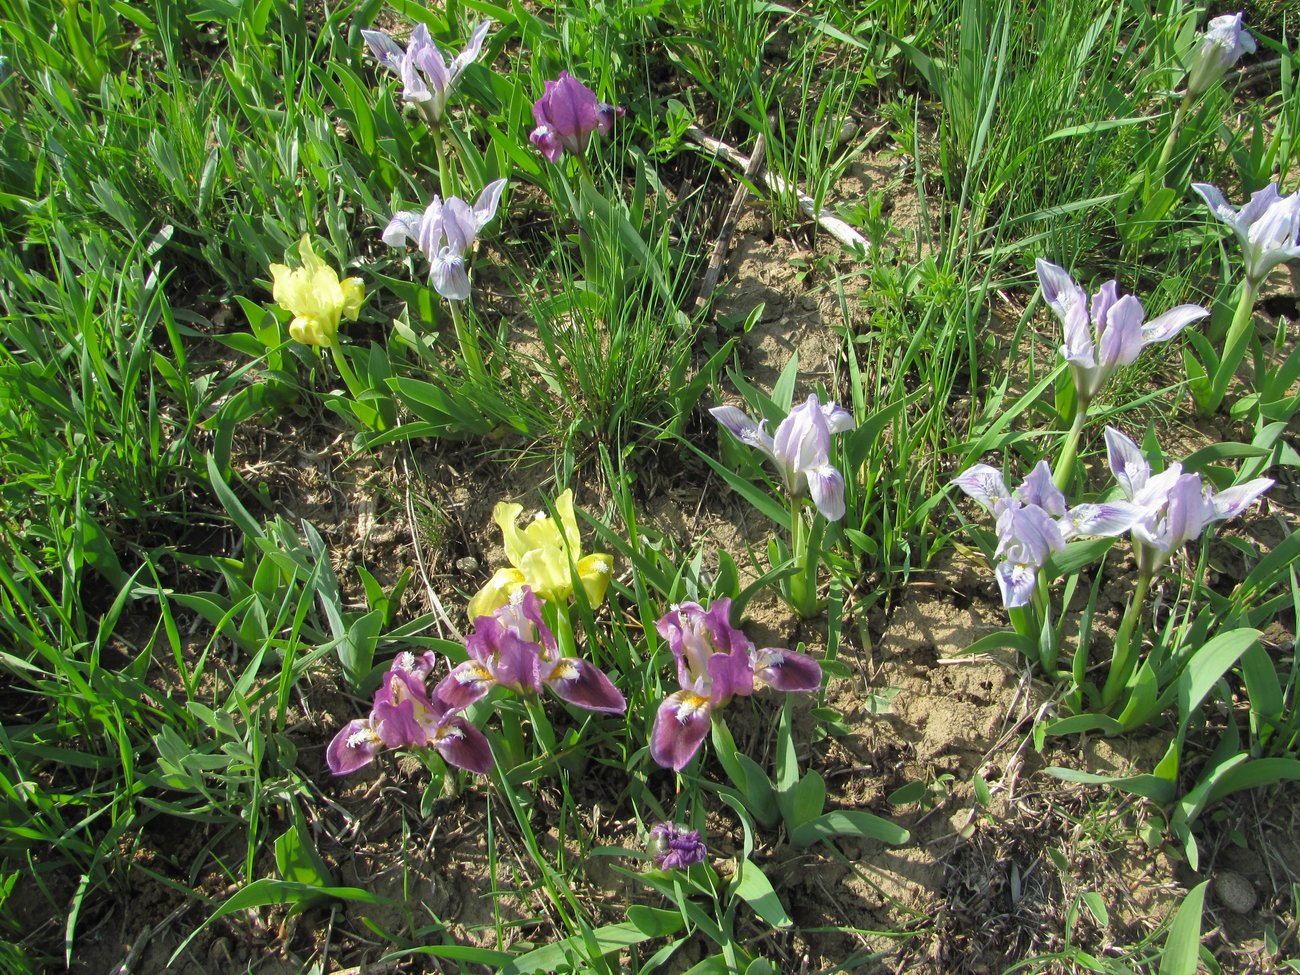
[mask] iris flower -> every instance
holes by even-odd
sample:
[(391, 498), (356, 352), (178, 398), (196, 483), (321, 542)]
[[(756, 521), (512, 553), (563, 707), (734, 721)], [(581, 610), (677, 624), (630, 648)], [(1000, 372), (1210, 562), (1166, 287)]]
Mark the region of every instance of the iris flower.
[(338, 775), (348, 774), (370, 763), (383, 748), (434, 748), (450, 764), (479, 774), (486, 773), (493, 763), (490, 748), (485, 736), (460, 716), (460, 710), (428, 695), (426, 682), (433, 665), (433, 654), (416, 657), (408, 652), (398, 655), (375, 697), (369, 717), (350, 721), (335, 737), (326, 749), (326, 762), (332, 773)]
[(1163, 472), (1152, 475), (1149, 463), (1133, 441), (1115, 429), (1106, 427), (1105, 434), (1109, 464), (1126, 498), (1140, 513), (1132, 528), (1132, 538), (1136, 547), (1139, 568), (1151, 574), (1165, 563), (1173, 552), (1198, 537), (1210, 523), (1236, 517), (1276, 483), (1270, 478), (1260, 478), (1217, 492), (1196, 473), (1184, 473), (1180, 463), (1173, 464)]
[(1044, 298), (1063, 324), (1065, 341), (1059, 352), (1069, 364), (1081, 405), (1086, 406), (1120, 366), (1132, 364), (1146, 345), (1171, 339), (1188, 325), (1208, 315), (1208, 310), (1193, 304), (1180, 305), (1146, 323), (1142, 302), (1131, 294), (1119, 298), (1116, 281), (1109, 281), (1092, 297), (1090, 306), (1085, 292), (1063, 268), (1039, 258), (1036, 265)]
[(678, 605), (656, 623), (657, 631), (667, 642), (676, 659), (680, 689), (664, 700), (658, 710), (651, 738), (651, 757), (661, 766), (679, 771), (691, 761), (709, 730), (711, 717), (735, 696), (750, 696), (757, 687), (769, 686), (781, 691), (810, 692), (819, 689), (822, 675), (820, 665), (810, 657), (789, 650), (773, 648), (756, 649), (752, 641), (730, 623), (731, 599), (715, 599), (707, 611), (699, 603), (689, 602)]
[(444, 115), (448, 98), (467, 66), (478, 58), (491, 23), (488, 19), (476, 26), (465, 49), (448, 64), (439, 48), (433, 41), (426, 25), (420, 23), (412, 32), (408, 46), (404, 48), (383, 31), (362, 30), (362, 35), (374, 56), (384, 67), (398, 75), (404, 84), (403, 99), (417, 103), (432, 125), (438, 125)]
[(738, 408), (727, 406), (716, 407), (710, 410), (711, 415), (739, 441), (764, 453), (776, 466), (790, 495), (797, 498), (807, 493), (828, 522), (838, 520), (845, 515), (844, 482), (841, 472), (829, 463), (830, 436), (853, 429), (854, 423), (851, 413), (832, 403), (821, 404), (816, 394), (811, 394), (803, 404), (793, 409), (777, 427), (774, 438), (765, 432), (766, 420), (758, 424)]
[(534, 103), (533, 114), (537, 126), (530, 135), (530, 140), (550, 163), (558, 163), (565, 151), (580, 156), (585, 152), (593, 133), (598, 132), (603, 136), (609, 134), (616, 118), (625, 114), (625, 109), (600, 102), (594, 92), (564, 70), (557, 81), (545, 81), (544, 94)]
[(483, 698), (497, 685), (523, 695), (539, 695), (547, 687), (564, 701), (591, 711), (622, 714), (626, 709), (625, 699), (605, 674), (589, 662), (576, 657), (558, 658), (556, 638), (543, 621), (541, 602), (528, 586), (523, 586), (492, 616), (478, 618), (466, 645), (471, 659), (457, 666), (435, 689), (434, 696), (452, 708), (464, 708)]
[(467, 300), (470, 296), (470, 284), (466, 257), (479, 232), (495, 215), (506, 180), (499, 179), (487, 185), (472, 206), (454, 195), (444, 202), (436, 195), (424, 211), (400, 211), (392, 217), (382, 234), (383, 242), (394, 247), (404, 247), (408, 239), (412, 240), (430, 261), (432, 285), (439, 295), (450, 300)]
[(1129, 530), (1141, 512), (1128, 503), (1082, 504), (1069, 509), (1064, 495), (1053, 483), (1050, 466), (1042, 459), (1012, 494), (999, 471), (989, 465), (976, 464), (953, 480), (959, 488), (995, 516), (998, 542), (994, 555), (996, 561), (995, 572), (1005, 608), (1023, 607), (1032, 599), (1038, 575), (1051, 553), (1063, 550), (1067, 542), (1079, 536), (1114, 536)]
[(523, 509), (521, 504), (502, 502), (494, 506), (493, 519), (502, 531), (506, 555), (511, 567), (498, 569), (492, 578), (470, 601), (467, 611), (471, 620), (491, 615), (510, 600), (511, 596), (526, 585), (541, 598), (564, 607), (573, 593), (574, 570), (590, 604), (594, 607), (604, 600), (612, 572), (612, 557), (604, 554), (581, 555), (581, 539), (574, 512), (572, 491), (566, 489), (555, 501), (554, 508), (558, 519), (540, 514), (521, 530), (516, 522)]
[(1229, 69), (1246, 53), (1255, 53), (1257, 46), (1251, 34), (1243, 29), (1243, 14), (1239, 12), (1234, 15), (1225, 14), (1210, 20), (1200, 46), (1192, 57), (1187, 80), (1187, 99), (1193, 99), (1220, 81)]
[(653, 856), (656, 867), (661, 870), (684, 869), (704, 861), (707, 856), (707, 848), (702, 839), (700, 831), (688, 831), (672, 822), (660, 822), (650, 830), (648, 847)]
[(1279, 264), (1300, 258), (1300, 189), (1283, 198), (1276, 182), (1252, 194), (1250, 201), (1239, 209), (1232, 207), (1217, 188), (1211, 184), (1193, 183), (1192, 187), (1205, 201), (1213, 216), (1233, 229), (1241, 245), (1248, 284), (1252, 290), (1257, 288), (1271, 270)]
[(340, 280), (338, 274), (313, 251), (310, 235), (303, 235), (298, 246), (302, 264), (296, 270), (281, 264), (270, 264), (273, 283), (273, 300), (294, 315), (289, 327), (290, 337), (305, 344), (320, 347), (329, 347), (336, 344), (340, 319), (356, 320), (365, 297), (361, 278), (351, 277)]

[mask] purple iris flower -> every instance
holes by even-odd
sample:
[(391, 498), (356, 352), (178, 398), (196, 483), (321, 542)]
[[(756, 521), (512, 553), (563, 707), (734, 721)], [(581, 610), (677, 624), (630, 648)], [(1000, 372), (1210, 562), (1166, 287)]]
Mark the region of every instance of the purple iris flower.
[(1059, 351), (1070, 366), (1081, 406), (1085, 407), (1119, 367), (1131, 364), (1148, 343), (1168, 341), (1188, 325), (1208, 315), (1208, 310), (1193, 304), (1180, 305), (1146, 323), (1145, 312), (1139, 299), (1131, 295), (1119, 297), (1115, 280), (1109, 281), (1093, 296), (1089, 307), (1088, 296), (1063, 268), (1039, 258), (1036, 266), (1044, 298), (1063, 324), (1065, 341)]
[(479, 232), (495, 215), (506, 180), (498, 178), (484, 189), (473, 206), (454, 196), (443, 201), (435, 195), (425, 211), (400, 211), (392, 217), (382, 234), (383, 241), (390, 246), (403, 247), (410, 238), (430, 261), (432, 286), (441, 296), (450, 300), (467, 300), (470, 295), (467, 255)]
[(760, 450), (776, 465), (787, 491), (795, 498), (807, 493), (823, 516), (830, 521), (840, 520), (845, 514), (844, 481), (841, 472), (829, 463), (830, 436), (853, 429), (855, 421), (849, 412), (832, 403), (821, 404), (816, 394), (810, 394), (805, 402), (792, 410), (777, 427), (774, 438), (765, 432), (766, 420), (758, 424), (737, 407), (725, 406), (711, 408), (710, 414), (742, 443)]
[(1209, 21), (1200, 46), (1192, 57), (1188, 75), (1186, 96), (1189, 100), (1195, 98), (1221, 80), (1229, 69), (1246, 53), (1255, 53), (1257, 46), (1251, 34), (1243, 29), (1243, 14), (1239, 12), (1234, 15), (1227, 14), (1216, 17)]
[(625, 699), (605, 674), (588, 661), (572, 657), (558, 657), (555, 637), (543, 620), (541, 601), (529, 586), (522, 586), (491, 616), (479, 617), (474, 623), (474, 631), (465, 643), (471, 659), (454, 668), (437, 686), (433, 695), (451, 707), (464, 708), (483, 698), (498, 684), (522, 695), (540, 695), (547, 687), (564, 701), (591, 711), (622, 714), (626, 709)]
[(703, 841), (699, 831), (688, 831), (672, 822), (660, 822), (650, 830), (648, 846), (657, 867), (662, 870), (684, 869), (704, 861), (707, 856), (707, 848)]
[(998, 543), (994, 556), (996, 563), (995, 572), (1006, 609), (1025, 606), (1032, 598), (1039, 572), (1052, 552), (1063, 550), (1067, 542), (1081, 535), (1114, 536), (1130, 529), (1141, 514), (1140, 510), (1128, 503), (1086, 504), (1068, 507), (1065, 495), (1055, 486), (1047, 461), (1041, 460), (1013, 493), (1009, 491), (1001, 473), (989, 465), (977, 464), (960, 474), (953, 483), (995, 516)]
[(1139, 568), (1152, 574), (1167, 561), (1172, 552), (1198, 537), (1210, 523), (1236, 517), (1276, 483), (1270, 478), (1260, 478), (1217, 492), (1196, 473), (1184, 473), (1180, 463), (1173, 464), (1163, 472), (1153, 475), (1148, 462), (1132, 439), (1108, 426), (1105, 433), (1109, 463), (1124, 494), (1140, 514), (1132, 527), (1132, 538), (1136, 548)]
[(404, 48), (383, 31), (362, 30), (362, 35), (373, 54), (382, 65), (399, 76), (404, 84), (403, 99), (418, 103), (432, 125), (438, 125), (444, 115), (448, 98), (467, 66), (478, 58), (491, 23), (488, 19), (477, 25), (465, 49), (448, 64), (439, 48), (433, 41), (426, 25), (420, 24), (412, 32), (408, 46)]
[(819, 663), (808, 656), (785, 649), (771, 648), (757, 649), (741, 630), (730, 625), (731, 599), (715, 599), (707, 612), (699, 603), (689, 602), (678, 605), (656, 622), (657, 630), (667, 642), (676, 659), (680, 689), (669, 696), (658, 709), (651, 739), (651, 757), (661, 766), (679, 771), (692, 760), (709, 729), (711, 715), (725, 706), (733, 696), (750, 696), (758, 686), (769, 686), (785, 692), (810, 692), (819, 689), (822, 673)]
[(530, 135), (530, 139), (549, 162), (558, 163), (565, 151), (575, 155), (583, 155), (593, 133), (598, 131), (602, 136), (609, 135), (616, 118), (625, 115), (625, 109), (600, 102), (594, 92), (564, 70), (557, 81), (545, 81), (543, 95), (534, 103), (533, 114), (537, 127)]
[(486, 773), (492, 766), (491, 752), (486, 738), (460, 715), (460, 710), (428, 696), (426, 682), (436, 659), (429, 652), (418, 657), (405, 652), (397, 657), (376, 694), (370, 716), (351, 721), (333, 738), (326, 751), (326, 762), (332, 773), (338, 775), (348, 774), (370, 763), (383, 748), (435, 748), (449, 764), (477, 773)]
[(1214, 217), (1232, 227), (1241, 245), (1249, 287), (1256, 288), (1277, 264), (1300, 258), (1300, 189), (1283, 198), (1276, 182), (1252, 194), (1249, 202), (1239, 209), (1232, 207), (1217, 188), (1211, 184), (1193, 183), (1192, 188), (1202, 196)]

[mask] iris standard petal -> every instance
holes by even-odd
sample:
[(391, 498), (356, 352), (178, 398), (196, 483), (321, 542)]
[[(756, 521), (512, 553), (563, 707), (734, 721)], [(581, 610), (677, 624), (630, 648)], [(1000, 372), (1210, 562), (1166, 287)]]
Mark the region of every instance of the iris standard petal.
[(475, 213), (469, 204), (454, 195), (445, 201), (443, 209), (443, 231), (447, 247), (462, 257), (474, 242), (478, 229), (478, 224)]
[(1142, 326), (1145, 313), (1141, 303), (1134, 295), (1125, 295), (1110, 306), (1104, 333), (1100, 333), (1098, 356), (1099, 365), (1109, 373), (1114, 368), (1131, 364), (1140, 353), (1143, 346)]
[(500, 199), (507, 184), (506, 178), (500, 178), (489, 183), (481, 192), (473, 207), (473, 211), (476, 224), (476, 230), (481, 230), (495, 215), (498, 208)]
[(808, 473), (811, 469), (827, 464), (829, 459), (830, 433), (816, 394), (811, 394), (804, 403), (792, 410), (778, 426), (773, 439), (776, 462), (784, 471)]
[(751, 696), (754, 691), (754, 680), (753, 663), (750, 655), (751, 647), (748, 645), (742, 649), (736, 649), (729, 652), (715, 652), (707, 658), (708, 687), (710, 699), (715, 706), (723, 706), (734, 696)]
[(1225, 209), (1232, 213), (1235, 218), (1235, 225), (1244, 228), (1248, 231), (1253, 226), (1282, 199), (1278, 183), (1272, 182), (1265, 187), (1252, 193), (1251, 197), (1238, 211), (1230, 206), (1224, 200), (1223, 205)]
[(487, 35), (493, 23), (489, 18), (476, 25), (464, 49), (455, 57), (450, 66), (451, 83), (455, 84), (467, 66), (479, 58)]
[(1097, 292), (1093, 295), (1091, 303), (1091, 319), (1095, 336), (1100, 341), (1107, 330), (1110, 312), (1119, 300), (1117, 281), (1111, 280), (1104, 283)]
[(1172, 550), (1199, 536), (1206, 526), (1215, 516), (1214, 506), (1206, 499), (1203, 482), (1199, 474), (1182, 474), (1169, 492), (1165, 527), (1167, 547)]
[(851, 412), (832, 402), (821, 404), (821, 409), (826, 420), (828, 429), (831, 434), (837, 434), (847, 432), (855, 428), (856, 422)]
[(523, 506), (517, 503), (507, 502), (498, 502), (494, 507), (492, 518), (501, 531), (506, 555), (511, 564), (517, 566), (531, 546), (528, 540), (518, 528), (517, 519), (523, 511)]
[(1105, 435), (1109, 465), (1126, 497), (1131, 501), (1142, 490), (1150, 476), (1150, 466), (1145, 457), (1134, 442), (1121, 432), (1106, 426)]
[(1046, 460), (1040, 460), (1016, 490), (1016, 494), (1024, 504), (1038, 506), (1052, 516), (1058, 518), (1066, 513), (1066, 498), (1054, 483), (1051, 470)]

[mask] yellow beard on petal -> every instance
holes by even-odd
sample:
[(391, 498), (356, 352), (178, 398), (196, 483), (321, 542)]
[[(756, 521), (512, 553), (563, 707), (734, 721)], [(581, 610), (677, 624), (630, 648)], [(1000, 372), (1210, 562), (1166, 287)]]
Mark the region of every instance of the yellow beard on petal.
[(710, 702), (709, 698), (691, 693), (683, 693), (676, 714), (676, 719), (683, 725), (692, 718), (708, 709)]

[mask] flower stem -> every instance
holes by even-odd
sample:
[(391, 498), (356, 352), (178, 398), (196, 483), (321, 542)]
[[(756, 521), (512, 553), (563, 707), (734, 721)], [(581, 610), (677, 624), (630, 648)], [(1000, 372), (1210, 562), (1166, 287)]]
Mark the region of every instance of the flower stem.
[(478, 343), (477, 336), (469, 326), (461, 312), (458, 300), (448, 300), (450, 308), (457, 340), (467, 370), (471, 377), (482, 384), (486, 384), (487, 376)]
[(801, 618), (809, 618), (817, 613), (816, 589), (816, 565), (809, 544), (809, 527), (803, 518), (803, 500), (793, 496), (790, 501), (790, 516), (791, 524), (790, 545), (791, 557), (797, 569), (788, 582), (790, 603)]
[(1053, 484), (1064, 493), (1072, 476), (1082, 430), (1086, 422), (1088, 403), (1086, 399), (1079, 398), (1076, 403), (1075, 416), (1058, 460)]
[(349, 364), (345, 353), (337, 338), (333, 338), (329, 345), (335, 364), (345, 385), (354, 401), (359, 401), (364, 391)]
[(1109, 708), (1116, 700), (1122, 690), (1127, 684), (1135, 663), (1133, 651), (1133, 632), (1142, 611), (1142, 607), (1152, 580), (1152, 572), (1140, 570), (1136, 589), (1123, 617), (1117, 633), (1110, 667), (1102, 692), (1102, 703), (1104, 708)]
[(1246, 352), (1250, 336), (1249, 329), (1258, 292), (1258, 283), (1247, 278), (1243, 284), (1240, 297), (1224, 345), (1224, 353), (1214, 374), (1209, 401), (1204, 406), (1206, 415), (1213, 414), (1221, 404), (1229, 384)]
[(1184, 96), (1176, 108), (1170, 129), (1155, 169), (1152, 175), (1152, 182), (1164, 186), (1165, 172), (1177, 142), (1177, 138), (1182, 126), (1190, 99)]
[(455, 173), (448, 164), (442, 126), (431, 122), (429, 126), (432, 130), (439, 175), (440, 193), (443, 200), (458, 194), (458, 182), (455, 177)]

